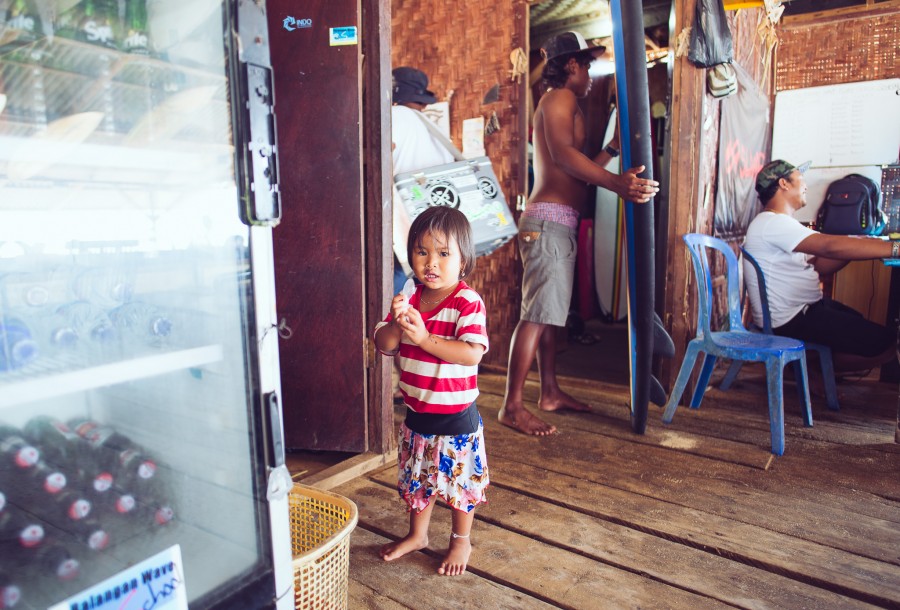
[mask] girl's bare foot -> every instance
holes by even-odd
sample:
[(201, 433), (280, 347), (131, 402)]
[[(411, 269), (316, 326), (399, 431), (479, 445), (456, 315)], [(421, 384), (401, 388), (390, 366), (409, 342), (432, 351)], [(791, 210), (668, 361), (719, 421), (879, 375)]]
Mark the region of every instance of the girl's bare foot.
[(397, 541), (383, 545), (379, 553), (384, 561), (391, 561), (411, 552), (420, 550), (428, 546), (428, 538), (416, 536), (409, 534), (407, 536)]
[(448, 552), (437, 571), (441, 575), (457, 576), (465, 573), (469, 557), (471, 553), (471, 545), (468, 536), (464, 537), (451, 537)]

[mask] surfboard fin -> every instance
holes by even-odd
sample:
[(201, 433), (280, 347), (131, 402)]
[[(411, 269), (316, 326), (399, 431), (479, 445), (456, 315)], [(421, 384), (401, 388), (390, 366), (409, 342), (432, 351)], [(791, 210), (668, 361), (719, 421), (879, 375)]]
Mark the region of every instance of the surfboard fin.
[(651, 375), (650, 377), (649, 394), (649, 400), (658, 406), (662, 407), (667, 403), (667, 395), (660, 381)]
[(670, 358), (674, 356), (675, 350), (673, 341), (665, 329), (661, 320), (658, 315), (654, 311), (653, 318), (653, 354), (656, 355)]

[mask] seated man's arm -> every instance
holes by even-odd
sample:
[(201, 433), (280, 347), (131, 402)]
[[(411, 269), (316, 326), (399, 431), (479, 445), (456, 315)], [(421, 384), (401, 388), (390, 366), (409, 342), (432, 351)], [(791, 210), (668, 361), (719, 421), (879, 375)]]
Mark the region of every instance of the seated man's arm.
[(820, 275), (826, 275), (834, 273), (844, 267), (849, 261), (887, 258), (891, 256), (891, 243), (888, 241), (863, 237), (832, 235), (815, 233), (803, 239), (793, 250), (815, 256), (811, 262)]

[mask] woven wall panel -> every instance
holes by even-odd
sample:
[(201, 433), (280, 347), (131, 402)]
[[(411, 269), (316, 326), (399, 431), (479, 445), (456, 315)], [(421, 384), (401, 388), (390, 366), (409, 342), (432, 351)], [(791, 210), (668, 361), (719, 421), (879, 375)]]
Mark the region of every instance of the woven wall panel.
[(853, 15), (838, 23), (807, 24), (785, 27), (781, 33), (779, 46), (776, 52), (776, 79), (775, 86), (777, 91), (851, 82), (886, 79), (900, 76), (900, 10), (892, 13), (869, 16)]
[[(525, 0), (493, 3), (488, 8), (482, 0), (392, 0), (392, 66), (415, 66), (428, 74), (431, 88), (442, 101), (452, 90), (450, 123), (452, 140), (461, 148), (462, 120), (484, 116), (486, 123), (494, 111), (498, 115), (501, 130), (485, 137), (485, 148), (511, 209), (524, 186), (525, 160), (518, 150), (528, 136), (519, 129), (519, 110), (524, 108), (524, 85), (509, 81), (510, 53), (517, 48), (528, 49), (524, 38)], [(488, 311), (488, 328), (491, 345), (483, 363), (507, 365), (510, 339), (519, 317), (521, 267), (515, 245), (511, 242), (488, 256), (478, 259), (476, 270), (468, 281), (484, 298)], [(500, 86), (500, 101), (482, 106), (485, 94), (498, 82)]]

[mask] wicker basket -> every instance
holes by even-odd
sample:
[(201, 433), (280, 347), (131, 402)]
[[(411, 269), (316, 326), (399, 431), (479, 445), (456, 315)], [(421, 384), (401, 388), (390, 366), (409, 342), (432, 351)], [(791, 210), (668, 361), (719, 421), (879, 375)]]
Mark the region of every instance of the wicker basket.
[(295, 483), (289, 495), (295, 593), (295, 609), (300, 610), (336, 610), (348, 608), (349, 544), (350, 536), (358, 521), (357, 507), (352, 501), (339, 495)]

